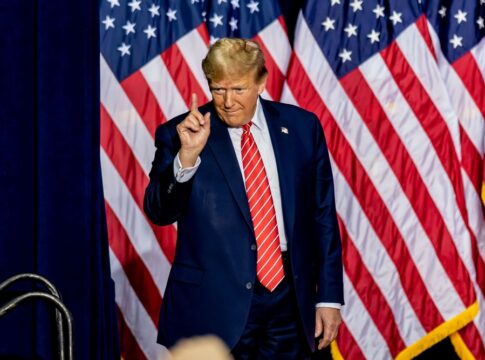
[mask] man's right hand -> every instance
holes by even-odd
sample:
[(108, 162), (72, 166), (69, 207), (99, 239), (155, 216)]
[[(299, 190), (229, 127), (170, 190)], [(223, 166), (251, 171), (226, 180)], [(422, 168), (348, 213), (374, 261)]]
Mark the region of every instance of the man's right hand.
[(190, 112), (182, 122), (177, 126), (177, 130), (181, 144), (181, 148), (179, 151), (179, 158), (183, 168), (194, 166), (199, 155), (205, 146), (210, 133), (210, 114), (209, 112), (203, 115), (199, 112), (198, 107), (197, 95), (194, 92), (191, 99)]

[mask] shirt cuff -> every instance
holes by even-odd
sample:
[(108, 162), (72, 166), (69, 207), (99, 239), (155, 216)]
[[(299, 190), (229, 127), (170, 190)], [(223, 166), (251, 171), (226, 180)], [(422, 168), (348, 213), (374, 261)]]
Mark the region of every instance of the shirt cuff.
[(321, 303), (317, 303), (316, 306), (318, 308), (325, 307), (332, 308), (340, 310), (342, 306), (340, 303), (333, 303), (319, 302)]
[(180, 161), (180, 160), (178, 152), (174, 160), (173, 165), (174, 174), (176, 181), (180, 183), (184, 183), (188, 181), (193, 177), (197, 170), (201, 162), (201, 161), (200, 157), (198, 157), (194, 166), (192, 167), (182, 168), (182, 165)]

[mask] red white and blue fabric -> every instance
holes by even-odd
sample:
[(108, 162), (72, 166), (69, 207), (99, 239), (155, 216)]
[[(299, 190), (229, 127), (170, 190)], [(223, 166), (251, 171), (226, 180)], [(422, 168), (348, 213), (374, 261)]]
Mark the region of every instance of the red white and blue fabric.
[(125, 359), (159, 359), (165, 356), (167, 350), (156, 343), (159, 310), (174, 254), (177, 231), (176, 225), (163, 227), (153, 226), (143, 213), (143, 196), (155, 150), (154, 133), (158, 125), (188, 110), (191, 93), (196, 92), (200, 105), (210, 100), (210, 92), (201, 68), (201, 63), (211, 41), (223, 36), (237, 36), (257, 40), (265, 53), (269, 75), (265, 97), (278, 100), (281, 93), (291, 52), (285, 26), (277, 3), (272, 1), (236, 0), (159, 0), (151, 1), (129, 0), (102, 0), (100, 4), (101, 140), (101, 159), (112, 276), (115, 282), (116, 300), (119, 312), (122, 354)]
[(410, 358), (469, 322), (451, 340), (462, 358), (484, 359), (485, 317), (483, 311), (475, 316), (479, 303), (484, 310), (485, 260), (484, 213), (479, 194), (483, 178), (485, 124), (485, 0), (468, 1), (332, 0), (327, 1), (307, 0), (297, 24), (293, 56), (277, 1), (233, 0), (102, 0), (100, 5), (101, 81), (101, 157), (112, 270), (120, 319), (123, 358), (159, 359), (166, 351), (155, 343), (159, 309), (175, 249), (177, 226), (155, 227), (146, 219), (142, 209), (142, 199), (154, 153), (153, 136), (156, 126), (187, 110), (191, 92), (197, 93), (201, 105), (211, 97), (200, 64), (211, 41), (226, 35), (257, 39), (265, 52), (269, 74), (266, 98), (286, 100), (315, 112), (322, 121), (333, 165), (337, 206), (343, 242), (345, 294), (344, 319), (334, 351), (335, 358), (358, 359)]
[(299, 17), (295, 37), (294, 50), (282, 99), (306, 108), (318, 114), (324, 128), (334, 171), (337, 208), (343, 241), (344, 277), (346, 304), (342, 309), (343, 321), (333, 353), (336, 359), (373, 359), (410, 358), (469, 323), (452, 340), (458, 352), (484, 360), (485, 316), (478, 312), (478, 303), (483, 307), (484, 215), (479, 200), (480, 174), (483, 160), (485, 47), (483, 24), (485, 1), (422, 2), (418, 1), (334, 0), (323, 2), (309, 0)]

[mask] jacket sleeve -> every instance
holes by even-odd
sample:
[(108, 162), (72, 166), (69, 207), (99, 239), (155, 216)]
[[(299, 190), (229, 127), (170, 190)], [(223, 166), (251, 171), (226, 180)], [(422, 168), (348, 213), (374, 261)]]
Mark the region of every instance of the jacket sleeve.
[(193, 178), (185, 183), (180, 183), (176, 181), (173, 171), (173, 163), (176, 155), (180, 148), (180, 142), (174, 125), (178, 122), (174, 119), (167, 123), (158, 127), (155, 136), (155, 143), (156, 149), (155, 156), (149, 176), (150, 180), (145, 192), (144, 201), (144, 210), (149, 219), (154, 223), (158, 225), (167, 225), (176, 222), (183, 213), (187, 207), (192, 187)]
[(315, 120), (314, 138), (316, 151), (315, 156), (316, 165), (315, 182), (316, 205), (315, 214), (315, 218), (318, 254), (317, 261), (318, 275), (317, 302), (332, 302), (344, 304), (343, 286), (342, 250), (335, 203), (333, 177), (329, 156), (322, 128), (316, 116)]

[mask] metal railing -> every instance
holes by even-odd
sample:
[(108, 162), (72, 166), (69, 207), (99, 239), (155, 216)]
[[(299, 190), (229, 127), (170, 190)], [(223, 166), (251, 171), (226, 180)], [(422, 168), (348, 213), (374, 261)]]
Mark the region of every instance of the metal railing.
[(30, 291), (15, 297), (6, 303), (0, 306), (0, 317), (14, 308), (19, 304), (29, 299), (42, 299), (50, 305), (55, 307), (57, 334), (59, 359), (64, 360), (73, 360), (73, 335), (72, 316), (67, 308), (62, 302), (62, 298), (59, 292), (51, 282), (45, 278), (37, 274), (29, 273), (14, 275), (0, 284), (0, 293), (13, 284), (21, 280), (29, 280), (43, 284), (47, 289), (49, 293), (40, 291)]

